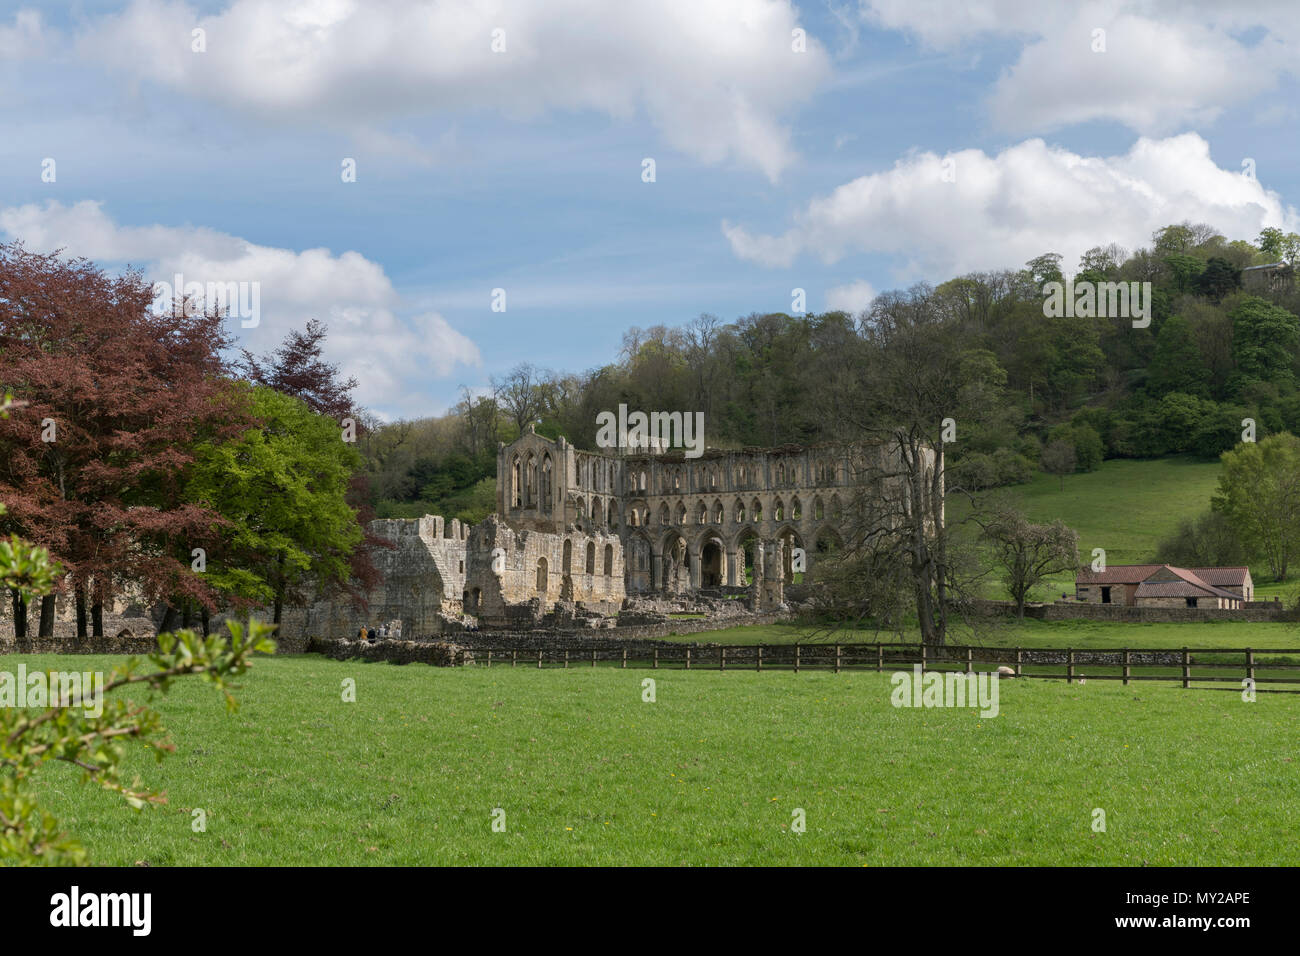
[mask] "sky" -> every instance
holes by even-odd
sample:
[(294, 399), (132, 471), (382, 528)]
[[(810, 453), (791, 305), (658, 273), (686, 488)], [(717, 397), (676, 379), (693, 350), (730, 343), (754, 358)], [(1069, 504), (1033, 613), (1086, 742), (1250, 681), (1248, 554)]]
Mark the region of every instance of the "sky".
[(412, 3), (395, 0), (140, 0), (11, 5), (0, 1), (0, 240), (90, 258), (111, 271), (137, 267), (152, 281), (244, 282), (259, 293), (256, 320), (233, 315), (229, 329), (241, 346), (263, 353), (314, 316), (328, 324), (327, 357), (359, 380), (358, 400), (384, 419), (437, 415), (521, 362), (575, 372), (616, 361), (625, 329), (795, 309), (859, 311), (879, 292), (978, 270), (1018, 267), (1041, 252), (1060, 253), (1069, 272), (1085, 249), (1113, 242), (1134, 250), (1169, 222), (1210, 222), (1231, 239), (1253, 239), (1267, 225), (1300, 232), (1300, 6), (1289, 2), (1020, 2), (1016, 0), (807, 0), (492, 0)]

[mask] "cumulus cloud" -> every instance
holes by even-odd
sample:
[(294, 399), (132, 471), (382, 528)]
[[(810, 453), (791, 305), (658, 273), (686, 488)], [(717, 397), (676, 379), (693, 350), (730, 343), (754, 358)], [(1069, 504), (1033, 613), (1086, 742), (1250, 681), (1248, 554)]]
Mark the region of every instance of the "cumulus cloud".
[(1183, 220), (1209, 223), (1231, 238), (1254, 238), (1265, 225), (1300, 230), (1300, 216), (1275, 193), (1239, 170), (1221, 168), (1211, 160), (1208, 143), (1195, 133), (1158, 140), (1140, 138), (1124, 156), (1086, 157), (1032, 138), (993, 156), (971, 149), (940, 156), (930, 152), (910, 154), (888, 171), (862, 176), (809, 203), (785, 234), (763, 235), (725, 221), (722, 228), (736, 256), (770, 266), (788, 267), (802, 254), (816, 255), (829, 264), (851, 253), (881, 253), (893, 256), (899, 278), (944, 278), (969, 271), (1014, 267), (1045, 251), (1059, 252), (1071, 266), (1086, 249), (1112, 241), (1131, 248), (1147, 244), (1154, 229)]
[(878, 293), (870, 283), (863, 280), (855, 280), (849, 283), (827, 289), (825, 306), (828, 311), (843, 311), (853, 315), (866, 309)]
[(864, 19), (877, 26), (905, 32), (941, 50), (992, 36), (1009, 36), (1022, 42), (1019, 57), (998, 79), (988, 101), (992, 117), (1002, 128), (1018, 132), (1047, 131), (1091, 120), (1112, 120), (1147, 135), (1161, 135), (1213, 121), (1223, 112), (1275, 87), (1282, 76), (1300, 74), (1300, 11), (1290, 2), (1227, 4), (1157, 0), (1105, 0), (1080, 4), (1045, 4), (1022, 0), (861, 0)]
[(12, 25), (0, 23), (0, 60), (15, 60), (37, 58), (46, 54), (48, 36), (39, 11), (23, 9), (15, 14)]
[[(794, 157), (784, 117), (829, 74), (829, 56), (812, 36), (801, 53), (793, 49), (798, 17), (791, 0), (664, 0), (654, 3), (611, 3), (606, 0), (499, 0), (495, 2), (384, 0), (236, 0), (206, 16), (180, 0), (133, 0), (125, 10), (96, 22), (79, 37), (80, 56), (208, 101), (281, 121), (332, 120), (357, 128), (385, 117), (441, 111), (495, 110), (511, 116), (531, 117), (553, 110), (592, 110), (622, 119), (644, 110), (671, 146), (708, 163), (734, 158), (775, 179)], [(191, 32), (205, 30), (206, 53), (191, 51)]]
[(434, 311), (403, 317), (401, 299), (381, 267), (353, 250), (336, 255), (325, 248), (295, 250), (259, 245), (226, 233), (196, 226), (121, 226), (96, 201), (84, 201), (69, 205), (51, 201), (0, 209), (0, 232), (36, 251), (63, 249), (67, 255), (140, 267), (150, 280), (171, 282), (178, 272), (187, 282), (258, 282), (262, 317), (258, 327), (245, 329), (234, 319), (230, 324), (243, 346), (259, 352), (275, 347), (290, 329), (303, 326), (308, 318), (319, 318), (329, 326), (326, 357), (360, 380), (357, 398), (367, 407), (401, 413), (418, 410), (428, 399), (409, 392), (409, 382), (450, 375), (459, 366), (481, 366), (479, 348)]

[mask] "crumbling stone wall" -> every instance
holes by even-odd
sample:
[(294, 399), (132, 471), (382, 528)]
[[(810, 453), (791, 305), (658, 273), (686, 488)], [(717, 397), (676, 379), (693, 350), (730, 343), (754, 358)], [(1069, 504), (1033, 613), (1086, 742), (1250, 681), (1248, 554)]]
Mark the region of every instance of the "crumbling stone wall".
[(459, 617), (463, 612), (462, 605), (466, 576), (466, 546), (468, 527), (455, 518), (446, 523), (441, 516), (426, 515), (417, 519), (378, 519), (367, 525), (370, 532), (390, 542), (394, 547), (378, 549), (373, 556), (382, 581), (369, 598), (368, 609), (359, 611), (344, 595), (320, 601), (304, 609), (285, 609), (281, 633), (288, 640), (308, 636), (339, 638), (354, 638), (361, 627), (400, 622), (402, 636), (421, 637), (440, 634), (446, 617)]
[(523, 619), (536, 620), (553, 610), (557, 602), (563, 602), (605, 615), (617, 614), (625, 597), (623, 552), (620, 539), (613, 533), (588, 534), (576, 531), (556, 533), (514, 528), (494, 514), (471, 529), (467, 544), (467, 569), (463, 610), (487, 625), (504, 626), (517, 625)]

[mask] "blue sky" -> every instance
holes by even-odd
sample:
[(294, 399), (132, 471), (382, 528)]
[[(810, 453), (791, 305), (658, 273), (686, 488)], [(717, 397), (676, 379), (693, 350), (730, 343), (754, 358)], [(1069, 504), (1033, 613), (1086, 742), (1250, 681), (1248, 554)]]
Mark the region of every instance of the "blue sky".
[[(1300, 12), (1283, 3), (1224, 11), (1209, 3), (809, 2), (778, 0), (661, 0), (634, 5), (578, 0), (425, 3), (337, 0), (228, 0), (202, 4), (137, 0), (0, 9), (0, 237), (89, 256), (114, 269), (131, 262), (152, 277), (260, 282), (261, 324), (235, 333), (259, 351), (314, 315), (331, 325), (331, 357), (362, 379), (361, 400), (385, 417), (432, 415), (521, 361), (573, 371), (613, 361), (629, 325), (681, 324), (706, 311), (728, 320), (755, 311), (790, 311), (792, 288), (804, 288), (809, 310), (864, 307), (871, 293), (980, 268), (1014, 267), (1042, 251), (1061, 252), (1070, 267), (1086, 247), (1114, 241), (1133, 249), (1168, 221), (1211, 221), (1232, 238), (1253, 238), (1265, 224), (1298, 230)], [(491, 311), (492, 289), (506, 289), (506, 312)], [(341, 181), (343, 159), (356, 159), (356, 182)], [(641, 181), (645, 157), (655, 160), (655, 182)], [(43, 160), (55, 159), (55, 181), (42, 181)], [(505, 50), (492, 52), (492, 30), (504, 30)]]

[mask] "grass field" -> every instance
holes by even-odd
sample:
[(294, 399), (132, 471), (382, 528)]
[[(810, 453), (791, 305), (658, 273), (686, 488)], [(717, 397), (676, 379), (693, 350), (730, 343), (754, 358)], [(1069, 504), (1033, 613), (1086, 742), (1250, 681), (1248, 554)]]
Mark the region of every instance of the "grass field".
[[(1074, 648), (1079, 649), (1112, 648), (1176, 649), (1184, 647), (1277, 648), (1300, 648), (1300, 625), (1293, 623), (1253, 623), (1234, 621), (1183, 623), (1118, 623), (1076, 620), (1049, 622), (1027, 619), (1021, 623), (1009, 618), (977, 636), (962, 632), (954, 634), (951, 643), (971, 642), (979, 646)], [(737, 644), (816, 642), (893, 642), (896, 638), (888, 633), (871, 630), (819, 628), (790, 622), (767, 625), (750, 625), (669, 637), (672, 641)], [(917, 631), (903, 635), (905, 640), (920, 640)]]
[[(179, 749), (159, 765), (137, 749), (130, 766), (169, 794), (170, 803), (136, 813), (59, 765), (42, 768), (42, 787), (50, 808), (102, 864), (841, 864), (1300, 864), (1300, 700), (1280, 695), (1245, 704), (1238, 695), (1119, 684), (1002, 681), (999, 717), (985, 719), (968, 709), (895, 709), (888, 674), (659, 672), (656, 703), (642, 702), (643, 670), (444, 669), (289, 657), (261, 661), (243, 681), (240, 712), (227, 716), (210, 687), (183, 680), (158, 704)], [(207, 833), (192, 833), (190, 809), (207, 812)], [(342, 703), (340, 689), (345, 678), (356, 679), (356, 703)], [(795, 808), (806, 811), (807, 832), (790, 831)], [(1106, 810), (1106, 833), (1092, 831), (1094, 807)], [(506, 832), (491, 832), (493, 809), (505, 810)], [(28, 665), (57, 666), (59, 657), (26, 657)]]
[[(1208, 508), (1217, 484), (1221, 464), (1182, 458), (1149, 460), (1105, 460), (1097, 471), (1066, 476), (1063, 491), (1058, 478), (1037, 472), (1029, 484), (1008, 488), (1031, 520), (1045, 523), (1059, 518), (1079, 533), (1080, 558), (1091, 563), (1093, 548), (1104, 548), (1108, 564), (1135, 564), (1153, 561), (1160, 540), (1174, 530), (1181, 519), (1196, 516)], [(1258, 599), (1270, 599), (1276, 595), (1287, 601), (1295, 596), (1300, 580), (1294, 571), (1286, 582), (1272, 583), (1266, 565), (1256, 564), (1251, 569)], [(1054, 576), (1030, 596), (1032, 600), (1049, 601), (1074, 592), (1073, 574)], [(958, 521), (966, 512), (963, 501), (953, 498), (949, 506), (950, 521)], [(996, 581), (990, 581), (989, 596), (1006, 597), (1005, 591)]]

